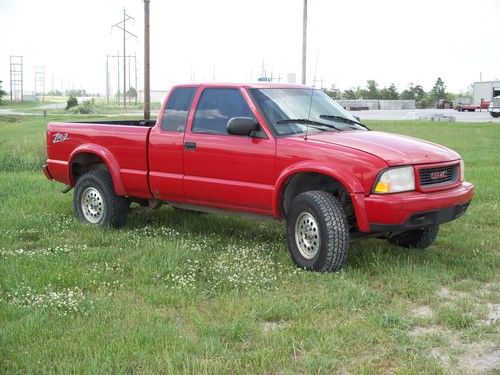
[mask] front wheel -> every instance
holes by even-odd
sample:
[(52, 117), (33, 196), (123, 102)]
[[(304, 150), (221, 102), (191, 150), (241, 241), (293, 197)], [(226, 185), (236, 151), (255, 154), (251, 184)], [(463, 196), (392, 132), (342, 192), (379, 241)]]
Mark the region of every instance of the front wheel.
[(493, 118), (497, 118), (500, 117), (500, 113), (494, 112), (490, 112), (490, 114)]
[(115, 193), (111, 177), (108, 171), (101, 170), (91, 170), (78, 178), (75, 188), (73, 200), (75, 214), (80, 221), (99, 226), (105, 226), (120, 227), (125, 224), (128, 205), (126, 198), (118, 196)]
[(389, 238), (389, 241), (394, 244), (401, 247), (408, 248), (412, 247), (416, 248), (425, 249), (433, 244), (438, 234), (439, 230), (439, 225), (432, 225), (422, 229), (410, 230), (396, 235)]
[(348, 225), (345, 213), (341, 204), (332, 194), (322, 191), (309, 191), (298, 195), (292, 202), (287, 221), (286, 231), (288, 248), (292, 259), (298, 267), (320, 272), (336, 271), (343, 267), (346, 261), (350, 238)]

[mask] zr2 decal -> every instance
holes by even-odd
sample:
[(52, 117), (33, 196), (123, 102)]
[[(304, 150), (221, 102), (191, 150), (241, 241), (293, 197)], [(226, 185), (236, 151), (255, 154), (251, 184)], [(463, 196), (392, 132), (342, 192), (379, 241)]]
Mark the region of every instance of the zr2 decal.
[(57, 133), (53, 135), (53, 139), (52, 142), (53, 144), (61, 142), (63, 142), (69, 139), (69, 137), (68, 133)]

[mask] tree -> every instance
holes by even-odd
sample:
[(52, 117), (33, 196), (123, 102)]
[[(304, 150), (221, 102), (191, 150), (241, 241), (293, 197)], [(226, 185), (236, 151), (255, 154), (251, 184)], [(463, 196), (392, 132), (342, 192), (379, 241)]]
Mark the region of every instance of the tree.
[(344, 90), (344, 91), (342, 94), (342, 98), (347, 99), (353, 100), (354, 99), (358, 99), (358, 95), (357, 91), (359, 90), (350, 89), (346, 89), (348, 90)]
[(66, 111), (71, 108), (74, 107), (78, 106), (78, 102), (77, 98), (73, 96), (69, 96), (69, 97), (66, 104), (65, 111)]
[(129, 105), (131, 99), (136, 99), (137, 97), (137, 92), (135, 88), (134, 87), (130, 87), (126, 93), (126, 94), (129, 99)]
[(380, 97), (381, 99), (390, 100), (395, 100), (399, 99), (399, 93), (394, 83), (392, 83), (388, 88), (384, 87), (380, 92)]
[(365, 99), (379, 99), (380, 97), (380, 91), (379, 91), (377, 82), (374, 80), (368, 80), (367, 83), (367, 88), (365, 89), (359, 89), (358, 92), (358, 98)]
[(461, 90), (459, 94), (459, 96), (465, 97), (469, 97), (472, 98), (474, 93), (474, 83), (470, 83), (467, 87), (465, 91)]
[(66, 90), (65, 92), (66, 96), (83, 97), (88, 96), (88, 95), (85, 89), (73, 89), (69, 90)]
[(334, 85), (333, 85), (329, 88), (331, 89), (323, 89), (321, 90), (331, 98), (335, 100), (338, 100), (342, 98), (342, 94), (340, 90)]
[(2, 88), (2, 85), (3, 81), (0, 81), (0, 105), (2, 102), (2, 97), (6, 95), (7, 95), (7, 91), (6, 93)]
[(412, 83), (410, 83), (407, 89), (401, 93), (400, 98), (406, 100), (415, 100), (416, 106), (419, 108), (424, 108), (428, 106), (428, 102), (427, 95), (425, 91), (421, 85), (415, 85)]
[(443, 80), (439, 77), (438, 77), (430, 93), (431, 97), (434, 101), (438, 101), (440, 99), (447, 99), (446, 87)]
[(62, 91), (56, 89), (49, 91), (47, 94), (47, 96), (61, 96), (63, 95)]

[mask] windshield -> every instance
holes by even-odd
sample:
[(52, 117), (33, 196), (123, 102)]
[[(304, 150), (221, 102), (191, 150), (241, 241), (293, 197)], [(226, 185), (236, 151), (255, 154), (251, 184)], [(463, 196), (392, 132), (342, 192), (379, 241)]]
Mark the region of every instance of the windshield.
[(250, 89), (250, 93), (266, 118), (275, 135), (280, 136), (286, 136), (300, 134), (304, 134), (307, 128), (308, 134), (323, 131), (368, 130), (362, 125), (358, 124), (358, 120), (350, 114), (323, 92), (321, 90), (304, 88), (267, 88), (263, 89)]

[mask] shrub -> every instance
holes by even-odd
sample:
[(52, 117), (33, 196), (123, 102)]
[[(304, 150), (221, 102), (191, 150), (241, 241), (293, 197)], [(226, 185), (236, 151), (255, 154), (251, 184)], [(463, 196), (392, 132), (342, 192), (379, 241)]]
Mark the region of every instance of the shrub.
[(77, 98), (73, 96), (69, 96), (68, 100), (67, 101), (65, 111), (69, 110), (70, 108), (78, 106), (78, 102)]
[(82, 102), (82, 103), (67, 110), (69, 113), (80, 114), (89, 114), (94, 113), (96, 112), (94, 108), (95, 102), (94, 104), (94, 99), (90, 99), (92, 100), (86, 100)]

